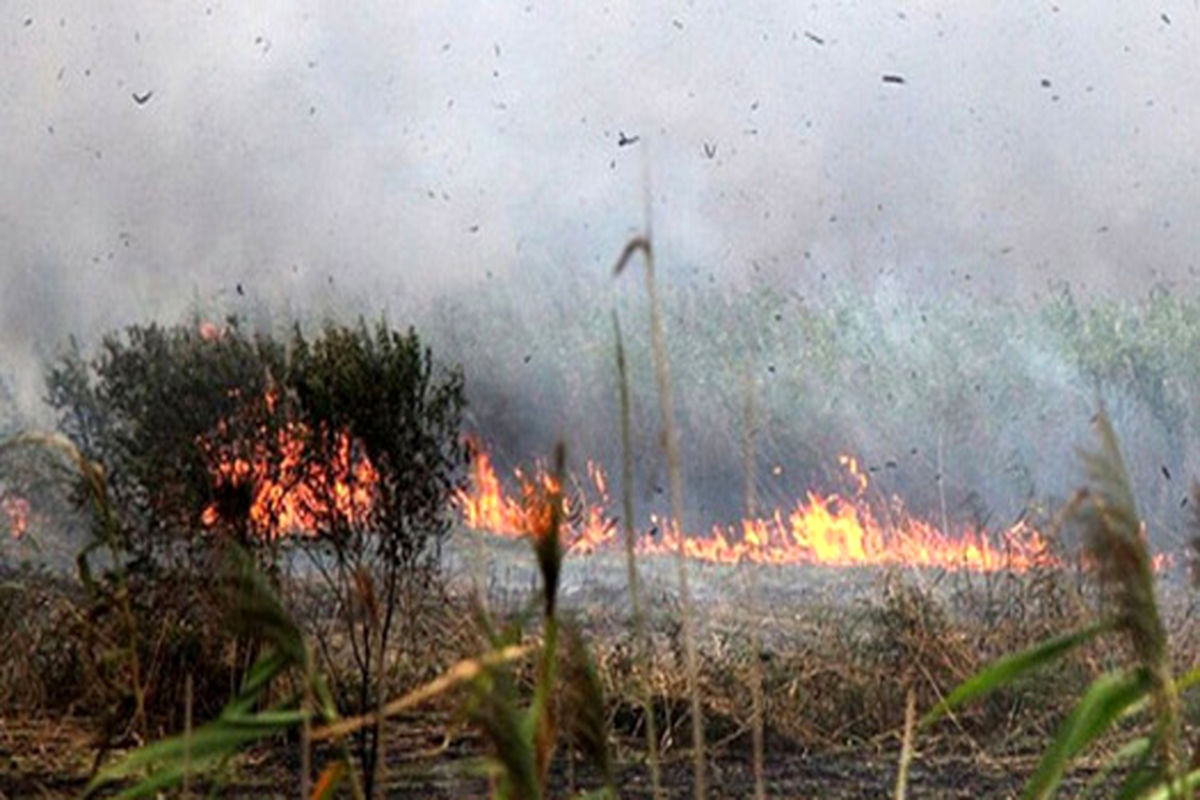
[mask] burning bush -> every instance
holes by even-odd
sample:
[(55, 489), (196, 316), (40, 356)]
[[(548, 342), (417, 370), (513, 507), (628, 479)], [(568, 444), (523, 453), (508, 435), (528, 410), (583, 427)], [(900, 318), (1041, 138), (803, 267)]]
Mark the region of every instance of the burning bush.
[[(373, 330), (329, 327), (312, 344), (296, 336), (287, 384), (302, 418), (305, 456), (325, 479), (308, 482), (313, 494), (303, 510), (310, 515), (311, 537), (302, 542), (338, 604), (332, 616), (348, 638), (355, 677), (342, 687), (343, 707), (365, 714), (388, 693), (391, 660), (387, 654), (401, 620), (411, 620), (439, 560), (441, 543), (450, 526), (449, 500), (460, 487), (465, 452), (459, 434), (463, 397), (460, 373), (437, 373), (429, 349), (423, 348), (414, 330), (400, 335), (381, 323)], [(379, 728), (359, 731), (358, 744), (369, 794), (379, 739)]]
[[(449, 521), (448, 497), (457, 489), (463, 453), (459, 435), (463, 378), (455, 371), (440, 372), (414, 332), (398, 333), (387, 326), (327, 327), (311, 342), (298, 329), (286, 343), (268, 336), (247, 336), (232, 318), (218, 335), (207, 335), (193, 326), (136, 326), (105, 338), (98, 357), (88, 362), (74, 343), (48, 372), (49, 399), (63, 431), (88, 464), (101, 465), (106, 516), (80, 563), (97, 621), (123, 608), (134, 617), (139, 653), (154, 660), (145, 685), (136, 689), (150, 703), (161, 697), (161, 712), (177, 711), (177, 680), (190, 673), (199, 676), (229, 675), (226, 681), (197, 680), (197, 690), (233, 687), (254, 656), (233, 635), (210, 626), (224, 602), (210, 580), (224, 542), (232, 540), (256, 553), (260, 564), (274, 573), (282, 548), (301, 543), (312, 555), (315, 572), (328, 578), (339, 602), (332, 616), (352, 622), (352, 649), (362, 676), (353, 689), (359, 708), (374, 699), (371, 677), (381, 673), (401, 594), (432, 574)], [(102, 544), (110, 552), (101, 575), (92, 580), (87, 554)], [(168, 587), (171, 591), (147, 595), (148, 587)], [(225, 700), (196, 696), (197, 705)]]

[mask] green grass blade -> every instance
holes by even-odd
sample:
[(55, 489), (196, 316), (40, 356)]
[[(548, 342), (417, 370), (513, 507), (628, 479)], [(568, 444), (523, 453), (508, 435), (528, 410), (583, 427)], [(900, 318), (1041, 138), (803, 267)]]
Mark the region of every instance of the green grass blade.
[(192, 731), (190, 739), (181, 735), (151, 743), (129, 754), (122, 760), (101, 771), (93, 783), (100, 783), (127, 777), (144, 768), (150, 768), (183, 759), (189, 748), (192, 759), (200, 759), (230, 753), (242, 744), (273, 734), (282, 728), (228, 725), (222, 722), (215, 722)]
[[(181, 783), (186, 766), (181, 763), (158, 770), (136, 784), (125, 789), (114, 796), (113, 800), (135, 800), (139, 798), (161, 796), (161, 791), (175, 786)], [(214, 756), (193, 764), (189, 768), (193, 775), (205, 772), (221, 762), (221, 757)]]
[(1175, 681), (1176, 690), (1181, 693), (1195, 686), (1200, 683), (1200, 667), (1196, 667), (1182, 674)]
[(1047, 664), (1100, 634), (1113, 628), (1113, 622), (1105, 620), (1078, 631), (1045, 640), (1023, 651), (1001, 657), (985, 668), (960, 684), (943, 700), (925, 714), (920, 723), (922, 727), (934, 722), (947, 712), (1009, 683), (1029, 671)]
[[(1189, 670), (1175, 679), (1175, 686), (1177, 693), (1181, 695), (1186, 691), (1190, 690), (1200, 683), (1200, 667)], [(1131, 716), (1141, 712), (1147, 709), (1150, 703), (1150, 698), (1147, 697), (1132, 705), (1123, 712), (1123, 717)]]
[(576, 625), (565, 625), (566, 641), (563, 681), (562, 704), (563, 714), (572, 742), (602, 774), (606, 787), (615, 798), (616, 786), (609, 749), (606, 704), (602, 685), (589, 649), (582, 633)]
[(1111, 776), (1115, 769), (1127, 762), (1141, 760), (1145, 754), (1149, 752), (1152, 742), (1150, 737), (1138, 737), (1128, 742), (1109, 758), (1088, 781), (1081, 793), (1081, 798), (1091, 797), (1100, 786)]
[(1190, 792), (1200, 786), (1200, 770), (1194, 770), (1183, 777), (1173, 782), (1173, 785), (1164, 782), (1148, 793), (1140, 795), (1140, 800), (1169, 800), (1174, 798), (1187, 796)]
[(1153, 787), (1160, 777), (1160, 773), (1153, 763), (1153, 758), (1159, 747), (1158, 739), (1161, 735), (1161, 730), (1155, 732), (1149, 739), (1149, 745), (1145, 751), (1138, 755), (1135, 762), (1128, 770), (1115, 795), (1113, 800), (1135, 800)]
[(299, 723), (301, 711), (266, 711), (258, 715), (239, 715), (224, 717), (192, 731), (190, 736), (179, 735), (151, 743), (128, 754), (125, 758), (101, 771), (87, 788), (89, 792), (103, 785), (129, 777), (143, 770), (152, 770), (150, 775), (126, 791), (136, 793), (129, 796), (144, 796), (147, 791), (175, 784), (166, 775), (182, 776), (184, 762), (191, 760), (193, 772), (203, 772), (206, 763), (218, 761), (229, 756), (244, 744), (281, 732)]
[(232, 547), (229, 552), (235, 611), (229, 619), (232, 631), (271, 643), (278, 652), (292, 664), (303, 664), (307, 656), (299, 627), (261, 571), (257, 569), (251, 556), (240, 547)]
[(281, 730), (302, 724), (305, 714), (300, 709), (265, 710), (254, 714), (234, 714), (221, 716), (220, 721), (230, 727), (247, 730), (260, 729), (276, 729)]
[(1149, 691), (1153, 682), (1147, 670), (1139, 669), (1131, 672), (1103, 675), (1095, 680), (1060, 729), (1026, 787), (1023, 796), (1027, 800), (1043, 800), (1052, 795), (1058, 786), (1070, 760), (1105, 731), (1127, 706), (1135, 702)]

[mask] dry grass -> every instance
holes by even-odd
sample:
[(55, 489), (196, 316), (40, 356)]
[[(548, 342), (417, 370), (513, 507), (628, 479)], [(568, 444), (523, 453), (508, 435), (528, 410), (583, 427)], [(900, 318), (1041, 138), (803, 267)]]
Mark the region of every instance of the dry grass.
[[(1095, 592), (1079, 594), (1072, 574), (1050, 573), (1013, 577), (880, 573), (843, 574), (829, 569), (767, 570), (760, 576), (769, 605), (761, 649), (753, 650), (751, 621), (739, 601), (720, 599), (719, 569), (703, 573), (697, 587), (706, 613), (698, 626), (698, 679), (713, 762), (726, 758), (749, 759), (754, 721), (749, 676), (756, 661), (762, 673), (767, 766), (803, 753), (837, 753), (850, 746), (860, 752), (899, 754), (904, 731), (906, 693), (911, 690), (918, 708), (927, 707), (995, 656), (1028, 645), (1048, 632), (1069, 628), (1100, 601)], [(647, 595), (657, 598), (647, 620), (655, 658), (641, 662), (627, 612), (617, 604), (588, 602), (588, 591), (574, 594), (570, 603), (582, 612), (606, 701), (605, 716), (618, 746), (618, 762), (639, 762), (645, 755), (644, 685), (649, 687), (666, 771), (689, 757), (690, 700), (678, 616), (666, 582), (652, 574), (647, 577)], [(1119, 643), (1084, 648), (1063, 665), (1052, 683), (1035, 679), (1019, 683), (959, 712), (933, 739), (922, 737), (915, 743), (913, 764), (934, 753), (957, 753), (989, 770), (1038, 751), (1064, 714), (1071, 694), (1124, 654)], [(421, 628), (407, 658), (397, 660), (396, 686), (416, 686), (444, 672), (452, 663), (480, 652), (469, 599), (451, 590), (420, 610)], [(402, 781), (452, 752), (477, 752), (478, 743), (453, 722), (453, 702), (436, 701), (418, 716), (448, 737), (441, 745), (427, 744), (394, 778)], [(1163, 618), (1177, 661), (1186, 663), (1200, 641), (1189, 593), (1177, 582), (1162, 598)], [(83, 698), (49, 694), (35, 683), (12, 683), (7, 706), (32, 719), (58, 717), (83, 704)], [(3, 636), (40, 636), (42, 642), (62, 641), (48, 631), (35, 631), (32, 618), (7, 616)], [(24, 655), (6, 648), (0, 666), (10, 676)], [(42, 773), (36, 752), (25, 751), (19, 762), (29, 774)], [(31, 573), (19, 579), (48, 592), (44, 577)], [(523, 686), (534, 683), (531, 665), (516, 674)], [(417, 717), (387, 728), (393, 739)], [(821, 586), (820, 597), (790, 587)], [(606, 597), (602, 581), (595, 582), (592, 597)], [(79, 693), (93, 691), (85, 681), (73, 684)], [(615, 558), (610, 575), (621, 575)]]

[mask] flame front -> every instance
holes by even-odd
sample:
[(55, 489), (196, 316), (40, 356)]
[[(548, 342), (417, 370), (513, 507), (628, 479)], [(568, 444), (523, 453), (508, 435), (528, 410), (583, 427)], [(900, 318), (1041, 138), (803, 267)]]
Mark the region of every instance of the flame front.
[[(637, 551), (647, 555), (675, 553), (681, 545), (688, 558), (715, 563), (804, 564), (836, 566), (913, 566), (975, 571), (1024, 570), (1054, 563), (1041, 533), (1023, 521), (996, 533), (967, 526), (951, 534), (906, 511), (900, 501), (894, 498), (882, 521), (865, 499), (868, 482), (854, 458), (845, 455), (840, 460), (856, 490), (852, 496), (810, 492), (790, 509), (779, 509), (766, 516), (745, 519), (731, 527), (713, 526), (703, 535), (681, 533), (671, 521), (653, 517), (651, 530), (638, 534)], [(458, 493), (455, 499), (468, 528), (507, 537), (520, 537), (531, 529), (527, 510), (531, 494), (550, 479), (542, 468), (531, 478), (517, 471), (518, 495), (507, 495), (488, 454), (480, 450), (473, 461), (471, 487)], [(619, 535), (604, 471), (589, 461), (586, 483), (576, 483), (568, 494), (565, 544), (571, 553), (587, 553), (616, 546)]]
[[(533, 479), (520, 470), (515, 470), (515, 476), (521, 488), (519, 498), (506, 495), (487, 451), (477, 450), (472, 463), (471, 488), (456, 492), (454, 500), (468, 528), (510, 538), (517, 538), (544, 528), (546, 508), (541, 500), (545, 492), (558, 490), (555, 479), (543, 468), (538, 468)], [(585, 553), (613, 544), (616, 540), (616, 522), (606, 511), (609, 506), (604, 472), (590, 461), (587, 466), (591, 484), (599, 493), (599, 502), (589, 501), (578, 485), (574, 493), (568, 492), (563, 495), (563, 510), (568, 529), (567, 546), (572, 552)]]
[[(701, 534), (682, 532), (672, 521), (652, 516), (650, 529), (637, 533), (637, 550), (645, 555), (674, 554), (681, 548), (690, 559), (714, 563), (805, 564), (844, 567), (871, 566), (911, 566), (973, 571), (1024, 570), (1055, 563), (1040, 532), (1023, 521), (999, 532), (965, 526), (950, 533), (907, 511), (895, 497), (881, 515), (866, 499), (868, 480), (852, 456), (839, 459), (853, 490), (848, 494), (809, 492), (792, 506), (728, 526), (713, 526)], [(274, 449), (259, 445), (208, 446), (214, 489), (240, 489), (248, 493), (248, 518), (253, 533), (267, 538), (310, 533), (324, 525), (369, 523), (379, 476), (367, 458), (355, 453), (349, 435), (340, 435), (332, 458), (318, 463), (304, 452), (308, 431), (294, 423), (280, 429)], [(454, 502), (467, 528), (504, 537), (519, 538), (545, 527), (545, 493), (560, 488), (543, 465), (529, 472), (514, 470), (516, 492), (507, 492), (487, 451), (477, 446), (468, 487), (455, 493)], [(589, 461), (583, 479), (570, 478), (562, 493), (565, 519), (564, 546), (575, 555), (617, 548), (621, 537), (605, 471)], [(202, 513), (202, 522), (211, 528), (222, 519), (219, 501), (213, 501)]]

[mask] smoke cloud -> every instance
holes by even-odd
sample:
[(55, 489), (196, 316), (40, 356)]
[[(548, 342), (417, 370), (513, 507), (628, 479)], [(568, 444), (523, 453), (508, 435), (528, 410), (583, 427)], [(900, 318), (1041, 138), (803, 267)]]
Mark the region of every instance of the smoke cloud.
[[(534, 448), (574, 423), (544, 424), (546, 403), (587, 406), (597, 430), (611, 431), (611, 385), (577, 365), (610, 345), (580, 333), (564, 337), (577, 349), (559, 352), (547, 324), (604, 332), (614, 304), (636, 332), (640, 281), (610, 279), (611, 262), (629, 234), (642, 227), (645, 186), (677, 335), (703, 336), (685, 303), (698, 292), (768, 292), (796, 303), (849, 292), (880, 309), (911, 302), (962, 306), (1043, 298), (1056, 281), (1069, 281), (1081, 295), (1141, 295), (1150, 284), (1187, 285), (1200, 249), (1200, 229), (1189, 221), (1199, 203), (1200, 72), (1193, 68), (1200, 14), (1190, 2), (1151, 8), (1113, 1), (1076, 8), (1043, 3), (812, 3), (807, 5), (607, 2), (576, 7), (531, 1), (509, 4), (275, 2), (162, 4), (146, 2), (9, 3), (1, 13), (0, 170), (0, 371), (29, 415), (39, 415), (40, 366), (71, 332), (93, 342), (98, 333), (135, 322), (235, 313), (257, 325), (360, 314), (417, 322), (452, 356), (476, 371), (476, 414)], [(1020, 357), (1087, 395), (1068, 368), (1030, 345)], [(683, 373), (682, 405), (701, 420), (694, 396), (707, 376)], [(502, 337), (519, 363), (489, 361), (488, 349)], [(727, 359), (746, 343), (714, 343), (712, 359)], [(463, 328), (489, 319), (491, 337)], [(737, 399), (719, 401), (730, 419)], [(722, 466), (711, 482), (734, 480)]]

